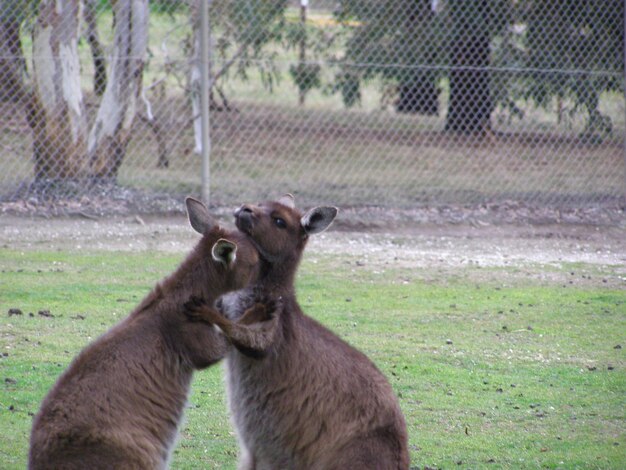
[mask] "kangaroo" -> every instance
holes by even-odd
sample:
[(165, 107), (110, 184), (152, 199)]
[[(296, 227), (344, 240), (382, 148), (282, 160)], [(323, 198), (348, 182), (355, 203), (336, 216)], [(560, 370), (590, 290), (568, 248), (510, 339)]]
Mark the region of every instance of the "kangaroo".
[[(191, 317), (216, 323), (235, 345), (225, 356), (229, 405), (240, 446), (239, 469), (244, 470), (291, 469), (360, 469), (409, 469), (408, 437), (405, 421), (389, 382), (369, 359), (320, 324), (303, 313), (296, 299), (294, 277), (309, 236), (325, 230), (335, 218), (338, 209), (331, 207), (316, 207), (302, 215), (295, 207), (293, 197), (287, 194), (277, 201), (242, 206), (235, 213), (237, 227), (248, 236), (260, 254), (260, 274), (256, 284), (224, 298), (223, 307), (226, 318), (219, 320), (216, 310), (194, 303), (187, 303)], [(276, 300), (262, 329), (251, 330), (233, 323), (255, 302), (259, 293)]]
[[(245, 287), (257, 278), (259, 259), (257, 251), (247, 238), (237, 231), (226, 231), (215, 224), (204, 205), (189, 197), (186, 202), (190, 224), (203, 237), (176, 271), (156, 286), (130, 315), (84, 349), (65, 371), (45, 398), (33, 424), (30, 443), (29, 469), (166, 469), (185, 406), (194, 370), (206, 368), (223, 358), (228, 346), (223, 336), (212, 325), (190, 321), (185, 312), (184, 303), (191, 295), (210, 304), (221, 294)], [(241, 323), (253, 323), (264, 319), (265, 309), (261, 306), (242, 316)]]

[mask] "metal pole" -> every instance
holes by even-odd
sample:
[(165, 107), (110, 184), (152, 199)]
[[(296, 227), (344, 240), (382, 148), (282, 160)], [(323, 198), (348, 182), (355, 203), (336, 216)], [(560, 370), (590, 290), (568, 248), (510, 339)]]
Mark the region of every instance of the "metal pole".
[[(301, 5), (300, 18), (302, 29), (302, 34), (300, 44), (300, 52), (299, 56), (300, 68), (301, 75), (304, 72), (306, 59), (306, 17), (308, 2), (308, 0), (301, 0)], [(299, 91), (299, 103), (302, 107), (305, 102), (305, 93), (301, 88)], [(302, 80), (302, 77), (299, 78)]]
[[(624, 71), (624, 75), (623, 79), (624, 81), (623, 85), (624, 91), (624, 100), (626, 105), (626, 3), (623, 4), (624, 12), (623, 11), (624, 19), (623, 17), (624, 25), (624, 34), (623, 38), (624, 52), (624, 61), (623, 65)], [(622, 196), (626, 199), (626, 129), (624, 129), (624, 179), (623, 192)], [(626, 114), (626, 106), (625, 107), (625, 116)]]
[(209, 70), (209, 7), (212, 0), (199, 0), (200, 4), (200, 53), (201, 81), (200, 85), (201, 89), (201, 143), (202, 147), (201, 152), (202, 163), (201, 172), (201, 198), (206, 205), (210, 204), (210, 153), (211, 149), (210, 132), (209, 97), (209, 85), (210, 81)]

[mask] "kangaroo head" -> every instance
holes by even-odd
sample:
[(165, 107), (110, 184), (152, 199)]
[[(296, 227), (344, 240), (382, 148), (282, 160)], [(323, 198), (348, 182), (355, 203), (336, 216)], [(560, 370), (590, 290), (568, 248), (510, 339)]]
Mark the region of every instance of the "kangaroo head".
[(271, 263), (281, 263), (291, 259), (297, 262), (301, 256), (309, 236), (323, 231), (329, 227), (337, 213), (337, 207), (325, 206), (315, 207), (303, 214), (296, 209), (293, 196), (288, 193), (276, 201), (267, 201), (257, 205), (245, 204), (235, 211), (236, 226), (251, 239), (258, 250), (262, 258)]
[(199, 201), (189, 197), (186, 201), (187, 211), (190, 224), (197, 232), (203, 235), (202, 245), (210, 252), (210, 258), (207, 262), (212, 290), (221, 295), (227, 292), (244, 288), (258, 278), (259, 255), (252, 241), (238, 231), (228, 231), (221, 229), (210, 215), (205, 205)]

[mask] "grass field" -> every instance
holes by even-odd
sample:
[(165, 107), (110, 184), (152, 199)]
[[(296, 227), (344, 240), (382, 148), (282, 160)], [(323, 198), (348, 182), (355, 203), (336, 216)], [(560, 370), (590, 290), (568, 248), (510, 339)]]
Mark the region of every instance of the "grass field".
[[(626, 467), (626, 298), (623, 263), (588, 263), (568, 259), (558, 263), (525, 262), (500, 265), (468, 262), (459, 240), (455, 241), (462, 264), (441, 268), (442, 254), (436, 251), (437, 238), (382, 237), (369, 257), (361, 246), (370, 238), (345, 236), (334, 250), (327, 247), (341, 234), (328, 233), (304, 260), (297, 283), (300, 302), (305, 311), (367, 354), (388, 377), (398, 395), (409, 427), (413, 468), (622, 468)], [(65, 367), (86, 344), (130, 312), (156, 282), (175, 268), (189, 245), (187, 237), (172, 250), (152, 246), (148, 235), (145, 250), (131, 238), (123, 249), (113, 246), (104, 250), (89, 241), (56, 244), (58, 236), (50, 232), (37, 241), (4, 241), (0, 253), (0, 464), (4, 470), (25, 468), (31, 420), (45, 394)], [(221, 365), (197, 374), (171, 468), (235, 468), (237, 447), (226, 409)], [(409, 249), (419, 253), (434, 249), (432, 266), (423, 266), (396, 255)], [(170, 230), (147, 230), (154, 240)], [(106, 236), (107, 230), (95, 225), (94, 236)], [(24, 314), (7, 316), (10, 308), (20, 308)], [(46, 309), (54, 316), (39, 315)]]

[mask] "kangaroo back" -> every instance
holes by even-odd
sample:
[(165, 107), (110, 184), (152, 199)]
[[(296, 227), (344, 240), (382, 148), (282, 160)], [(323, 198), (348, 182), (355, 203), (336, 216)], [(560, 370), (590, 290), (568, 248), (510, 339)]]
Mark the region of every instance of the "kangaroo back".
[(228, 232), (215, 225), (202, 203), (188, 199), (187, 204), (191, 225), (204, 236), (177, 270), (157, 286), (129, 316), (85, 348), (68, 367), (45, 398), (33, 424), (30, 444), (29, 469), (108, 469), (113, 468), (146, 469), (166, 468), (186, 402), (193, 371), (215, 363), (223, 357), (227, 347), (226, 341), (212, 325), (190, 321), (185, 312), (184, 303), (192, 294), (210, 304), (219, 296), (229, 291), (245, 287), (257, 278), (259, 258), (253, 244), (238, 232)]

